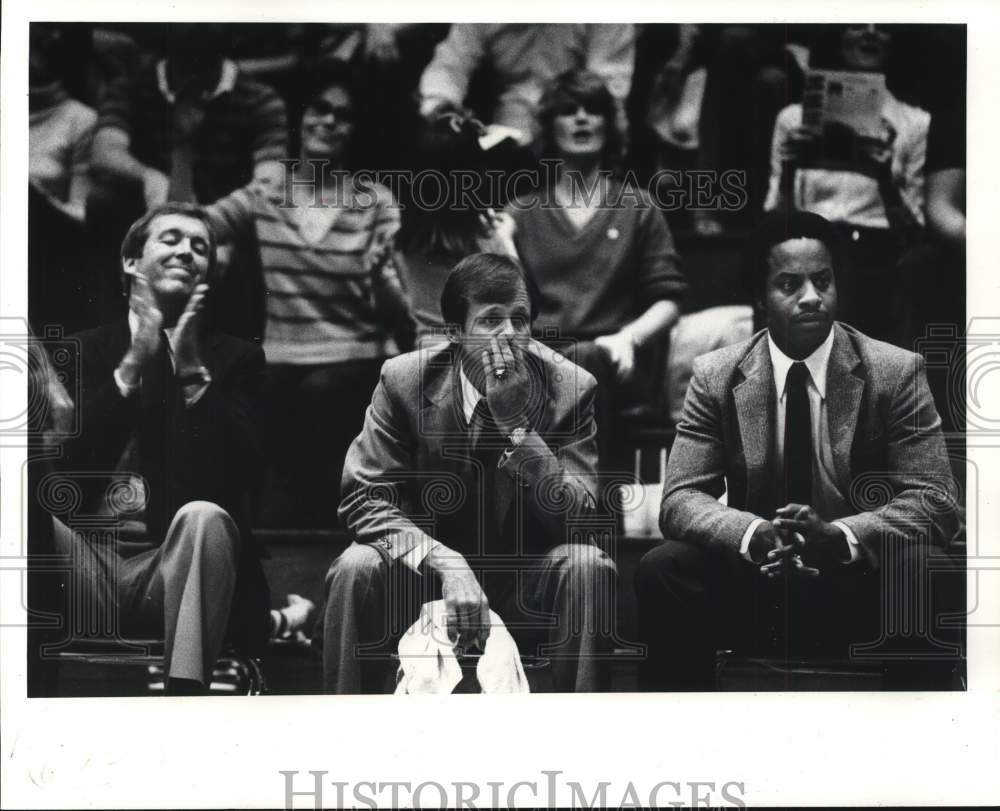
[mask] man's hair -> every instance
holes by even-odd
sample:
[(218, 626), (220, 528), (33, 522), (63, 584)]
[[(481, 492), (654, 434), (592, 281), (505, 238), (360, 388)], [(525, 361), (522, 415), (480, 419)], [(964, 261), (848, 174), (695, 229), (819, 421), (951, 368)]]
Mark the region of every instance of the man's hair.
[[(139, 258), (149, 237), (152, 223), (157, 217), (169, 215), (179, 215), (199, 220), (205, 225), (209, 238), (208, 272), (206, 278), (211, 279), (214, 274), (217, 257), (217, 247), (215, 234), (205, 210), (194, 203), (178, 202), (168, 202), (152, 208), (130, 226), (122, 242), (120, 252), (122, 263), (127, 260)], [(125, 294), (129, 295), (131, 284), (131, 277), (123, 272), (122, 281)]]
[(756, 303), (763, 295), (768, 273), (768, 257), (773, 247), (791, 239), (804, 238), (819, 240), (826, 247), (831, 257), (834, 276), (838, 278), (842, 260), (840, 239), (833, 225), (820, 215), (811, 212), (796, 210), (777, 210), (766, 213), (749, 237), (744, 249), (741, 273), (744, 287), (752, 302)]
[(562, 106), (569, 104), (576, 105), (583, 104), (600, 112), (605, 121), (605, 142), (601, 157), (601, 168), (616, 170), (621, 150), (622, 137), (617, 124), (617, 106), (614, 98), (601, 77), (588, 70), (574, 69), (565, 72), (556, 77), (546, 89), (540, 101), (537, 114), (543, 158), (558, 158), (554, 138), (554, 120)]
[(448, 324), (464, 328), (471, 302), (484, 303), (509, 303), (519, 288), (524, 290), (529, 298), (530, 315), (533, 322), (537, 314), (537, 307), (529, 280), (517, 262), (508, 256), (492, 253), (477, 253), (469, 256), (457, 263), (446, 280), (441, 296), (441, 308), (444, 319)]

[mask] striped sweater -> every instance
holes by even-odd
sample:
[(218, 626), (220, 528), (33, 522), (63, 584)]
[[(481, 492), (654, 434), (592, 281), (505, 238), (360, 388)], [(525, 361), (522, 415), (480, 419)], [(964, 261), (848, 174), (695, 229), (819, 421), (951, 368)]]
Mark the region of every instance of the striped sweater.
[(310, 236), (300, 218), (301, 210), (282, 204), (281, 194), (257, 192), (243, 187), (206, 208), (220, 242), (231, 242), (238, 231), (252, 221), (256, 233), (267, 294), (267, 321), (263, 347), (269, 363), (306, 365), (385, 357), (395, 352), (388, 325), (380, 314), (369, 271), (373, 252), (393, 236), (399, 226), (399, 212), (388, 189), (378, 184), (359, 185), (345, 193), (345, 206), (309, 212), (307, 216), (323, 225), (320, 231)]

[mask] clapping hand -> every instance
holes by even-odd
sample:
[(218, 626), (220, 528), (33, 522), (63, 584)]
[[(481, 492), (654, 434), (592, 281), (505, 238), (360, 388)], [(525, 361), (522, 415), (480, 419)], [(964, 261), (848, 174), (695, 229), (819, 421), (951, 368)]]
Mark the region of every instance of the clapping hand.
[(118, 374), (125, 385), (131, 387), (138, 384), (142, 376), (142, 371), (157, 353), (162, 339), (162, 328), (163, 316), (155, 301), (147, 279), (140, 272), (132, 275), (130, 307), (138, 322), (129, 349), (118, 368)]
[(178, 376), (182, 377), (203, 367), (200, 343), (199, 318), (204, 306), (204, 302), (208, 291), (208, 285), (203, 283), (196, 286), (179, 319), (173, 336), (175, 361)]

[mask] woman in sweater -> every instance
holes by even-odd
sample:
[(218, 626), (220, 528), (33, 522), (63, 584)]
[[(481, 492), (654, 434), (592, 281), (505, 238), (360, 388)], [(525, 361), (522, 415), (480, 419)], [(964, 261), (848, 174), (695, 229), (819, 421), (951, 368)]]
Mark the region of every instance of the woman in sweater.
[(586, 71), (571, 71), (559, 76), (543, 97), (539, 114), (544, 156), (556, 159), (553, 182), (530, 194), (516, 198), (508, 207), (515, 224), (514, 240), (519, 257), (537, 289), (539, 313), (534, 325), (536, 334), (596, 376), (599, 386), (595, 404), (601, 469), (609, 470), (625, 462), (613, 453), (621, 447), (620, 414), (637, 396), (630, 388), (635, 373), (637, 352), (665, 335), (680, 315), (678, 302), (687, 288), (664, 216), (643, 190), (629, 189), (628, 195), (610, 173), (620, 152), (613, 97), (598, 76)]
[(384, 186), (360, 179), (345, 169), (356, 133), (357, 99), (346, 68), (332, 66), (313, 74), (312, 88), (304, 88), (298, 122), (299, 161), (292, 165), (280, 188), (241, 188), (207, 208), (221, 243), (235, 238), (245, 227), (252, 226), (259, 248), (266, 292), (266, 322), (263, 344), (269, 367), (269, 420), (277, 464), (274, 486), (278, 493), (260, 520), (283, 525), (334, 525), (339, 501), (340, 479), (346, 449), (359, 431), (383, 361), (398, 351), (393, 332), (408, 320), (407, 305), (389, 256), (392, 238), (399, 226), (399, 213), (390, 192)]

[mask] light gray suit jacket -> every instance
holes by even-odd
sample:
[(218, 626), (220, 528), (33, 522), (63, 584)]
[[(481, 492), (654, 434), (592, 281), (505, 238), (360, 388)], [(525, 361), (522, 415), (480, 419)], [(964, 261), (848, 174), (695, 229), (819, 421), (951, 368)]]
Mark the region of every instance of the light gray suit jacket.
[[(432, 537), (438, 520), (458, 509), (478, 471), (469, 456), (468, 433), (461, 405), (460, 385), (455, 368), (457, 349), (446, 343), (386, 360), (361, 432), (348, 450), (343, 475), (339, 516), (359, 543), (376, 543), (396, 559)], [(596, 508), (596, 429), (594, 419), (595, 378), (540, 343), (532, 341), (529, 348), (538, 373), (525, 410), (532, 429), (501, 466), (493, 495), (498, 523), (509, 528), (508, 517), (513, 513), (521, 547), (546, 548), (569, 541), (570, 524), (587, 519)], [(475, 554), (483, 526), (468, 526), (459, 540), (436, 538), (463, 554)]]
[[(854, 512), (841, 516), (822, 516), (826, 521), (840, 520), (856, 535), (870, 564), (878, 565), (883, 537), (926, 538), (937, 546), (949, 542), (958, 526), (954, 488), (940, 424), (919, 356), (868, 337), (838, 321), (827, 372), (827, 414), (838, 487)], [(774, 494), (775, 464), (772, 457), (776, 392), (765, 329), (741, 343), (698, 357), (668, 465), (659, 522), (665, 538), (705, 545), (723, 543), (738, 548), (747, 527), (757, 516), (770, 520), (784, 502)], [(716, 500), (727, 489), (727, 507)]]

